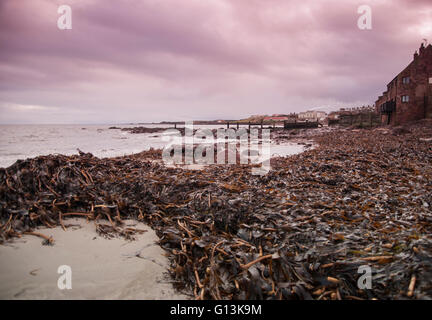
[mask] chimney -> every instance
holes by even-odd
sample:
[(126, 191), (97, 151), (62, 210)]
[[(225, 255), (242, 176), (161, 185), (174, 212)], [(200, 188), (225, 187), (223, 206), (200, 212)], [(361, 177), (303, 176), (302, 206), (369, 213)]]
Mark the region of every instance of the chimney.
[(416, 50), (413, 56), (414, 57), (414, 61), (418, 56), (418, 54)]
[(421, 43), (420, 50), (419, 48), (419, 53), (420, 57), (424, 52), (425, 48), (424, 46), (424, 43)]

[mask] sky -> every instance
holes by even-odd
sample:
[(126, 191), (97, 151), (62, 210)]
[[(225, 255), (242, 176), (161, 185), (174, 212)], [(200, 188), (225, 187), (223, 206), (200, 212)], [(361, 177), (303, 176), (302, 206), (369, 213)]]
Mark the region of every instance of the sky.
[[(375, 0), (369, 1), (331, 0), (117, 0), (0, 0), (0, 124), (53, 123), (116, 123), (218, 119), (237, 119), (259, 114), (283, 114), (313, 109), (328, 110), (373, 104), (391, 79), (411, 62), (414, 53), (425, 38), (432, 42), (432, 0)], [(69, 5), (72, 10), (72, 30), (60, 30), (56, 23), (62, 15), (57, 12), (60, 5)], [(360, 5), (369, 5), (372, 13), (372, 30), (360, 30), (357, 22), (361, 15), (357, 11)]]

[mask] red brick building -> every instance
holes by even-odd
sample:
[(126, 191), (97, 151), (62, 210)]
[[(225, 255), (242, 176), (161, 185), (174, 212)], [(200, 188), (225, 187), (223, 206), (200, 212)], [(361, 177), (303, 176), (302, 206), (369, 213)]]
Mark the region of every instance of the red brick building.
[(381, 120), (382, 124), (390, 124), (395, 125), (404, 123), (415, 120), (432, 117), (432, 44), (426, 47), (422, 44), (418, 53), (415, 52), (413, 61), (387, 85), (387, 89), (378, 99), (375, 103), (376, 110), (381, 116)]

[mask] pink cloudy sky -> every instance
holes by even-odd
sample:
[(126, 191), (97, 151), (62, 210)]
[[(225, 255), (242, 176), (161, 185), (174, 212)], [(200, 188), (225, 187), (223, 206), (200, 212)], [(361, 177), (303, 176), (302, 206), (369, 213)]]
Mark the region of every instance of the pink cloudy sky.
[[(252, 114), (286, 113), (316, 108), (331, 109), (339, 107), (372, 104), (388, 82), (411, 61), (412, 55), (424, 38), (432, 39), (432, 0), (322, 1), (252, 0), (29, 0), (0, 0), (0, 123), (106, 123), (247, 117)], [(372, 9), (372, 30), (359, 30), (357, 26), (357, 7), (367, 3)], [(72, 6), (73, 30), (57, 29), (58, 5)]]

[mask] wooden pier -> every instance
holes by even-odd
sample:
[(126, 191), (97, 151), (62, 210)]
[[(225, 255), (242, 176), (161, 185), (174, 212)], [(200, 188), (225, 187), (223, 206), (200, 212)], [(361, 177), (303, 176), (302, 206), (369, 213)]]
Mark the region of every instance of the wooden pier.
[[(224, 123), (223, 122), (217, 123), (209, 123), (205, 125), (225, 126), (228, 130), (230, 128), (234, 128), (238, 129), (242, 126), (247, 126), (249, 130), (253, 127), (258, 127), (262, 129), (267, 128), (271, 128), (275, 129), (277, 125), (279, 129), (290, 129), (313, 128), (317, 128), (322, 126), (322, 124), (318, 122), (310, 122), (306, 121), (302, 122), (292, 122), (287, 120), (279, 122), (263, 122), (265, 121), (257, 122), (244, 122), (228, 121)], [(176, 122), (174, 123), (170, 123), (174, 125), (174, 128), (177, 128), (177, 125), (183, 124), (180, 122)], [(195, 125), (201, 125), (200, 123)]]

